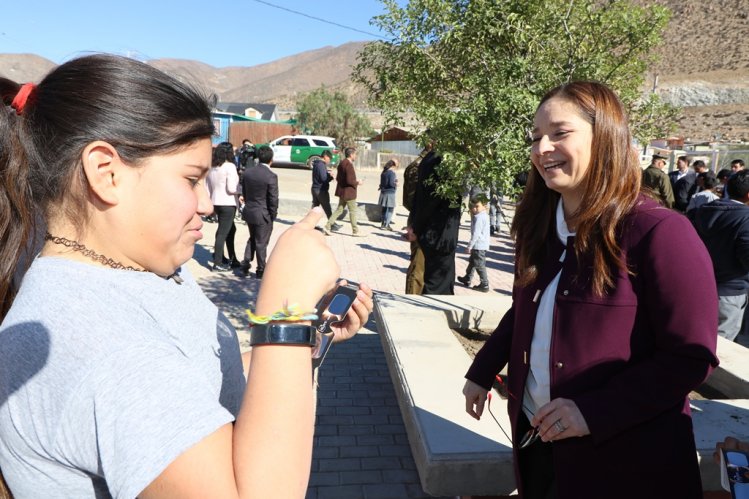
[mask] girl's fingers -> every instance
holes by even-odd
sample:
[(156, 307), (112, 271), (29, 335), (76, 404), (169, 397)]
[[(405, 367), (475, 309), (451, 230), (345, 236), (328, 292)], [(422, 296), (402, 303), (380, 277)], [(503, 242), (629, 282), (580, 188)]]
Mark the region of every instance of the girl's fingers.
[(299, 221), (295, 224), (298, 228), (310, 229), (314, 229), (317, 224), (324, 214), (323, 208), (319, 207), (313, 208)]

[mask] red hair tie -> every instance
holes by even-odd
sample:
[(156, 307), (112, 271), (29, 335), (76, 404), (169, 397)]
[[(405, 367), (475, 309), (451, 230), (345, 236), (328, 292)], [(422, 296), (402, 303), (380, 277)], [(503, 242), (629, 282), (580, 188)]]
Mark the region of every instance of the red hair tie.
[(33, 83), (24, 83), (19, 90), (16, 95), (10, 106), (16, 110), (17, 115), (21, 115), (23, 110), (27, 103), (29, 98), (36, 88), (36, 85)]

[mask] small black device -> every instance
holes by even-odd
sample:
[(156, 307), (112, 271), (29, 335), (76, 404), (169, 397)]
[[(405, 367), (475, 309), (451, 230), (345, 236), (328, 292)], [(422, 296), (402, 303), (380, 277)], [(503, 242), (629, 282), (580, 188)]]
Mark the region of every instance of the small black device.
[(312, 323), (317, 331), (317, 341), (315, 349), (312, 356), (313, 360), (313, 368), (319, 367), (322, 363), (333, 341), (334, 335), (332, 331), (332, 325), (343, 321), (356, 298), (358, 286), (348, 284), (343, 286), (339, 285), (334, 292), (327, 295), (318, 303), (317, 310), (318, 320)]
[(721, 484), (726, 491), (730, 491), (732, 499), (743, 499), (749, 497), (749, 452), (736, 449), (720, 449), (721, 467)]

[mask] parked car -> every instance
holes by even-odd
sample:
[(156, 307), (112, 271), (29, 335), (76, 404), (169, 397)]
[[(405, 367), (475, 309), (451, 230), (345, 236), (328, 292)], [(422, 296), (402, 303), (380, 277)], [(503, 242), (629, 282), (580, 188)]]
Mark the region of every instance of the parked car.
[(268, 144), (274, 152), (274, 156), (273, 161), (277, 163), (287, 163), (299, 165), (304, 165), (311, 170), (313, 161), (320, 158), (321, 153), (325, 150), (330, 150), (332, 154), (331, 165), (337, 165), (340, 158), (340, 153), (332, 137), (305, 135), (298, 135), (292, 136), (288, 135), (277, 138)]

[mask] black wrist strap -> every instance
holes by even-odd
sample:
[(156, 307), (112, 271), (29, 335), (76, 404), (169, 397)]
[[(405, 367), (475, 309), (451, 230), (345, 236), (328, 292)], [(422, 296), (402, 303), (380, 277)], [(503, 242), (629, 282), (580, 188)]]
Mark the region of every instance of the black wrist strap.
[(271, 344), (294, 345), (304, 345), (312, 347), (316, 345), (316, 330), (313, 326), (300, 324), (288, 323), (275, 323), (269, 324), (253, 325), (250, 332), (250, 346)]

